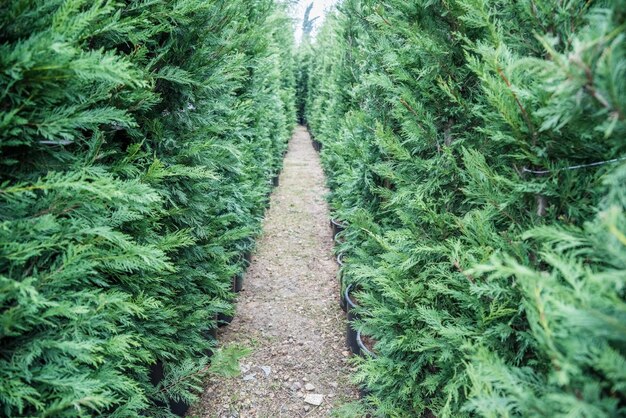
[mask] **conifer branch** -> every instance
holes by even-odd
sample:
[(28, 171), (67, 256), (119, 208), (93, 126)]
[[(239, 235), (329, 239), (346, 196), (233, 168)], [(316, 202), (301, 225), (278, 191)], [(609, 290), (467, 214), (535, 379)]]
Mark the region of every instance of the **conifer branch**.
[(497, 71), (501, 78), (505, 83), (510, 92), (514, 99), (521, 113), (524, 120), (533, 140), (533, 144), (535, 143), (537, 138), (536, 136), (536, 132), (533, 126), (527, 111), (522, 104), (517, 95), (512, 89), (512, 85), (504, 73), (502, 69), (498, 67)]

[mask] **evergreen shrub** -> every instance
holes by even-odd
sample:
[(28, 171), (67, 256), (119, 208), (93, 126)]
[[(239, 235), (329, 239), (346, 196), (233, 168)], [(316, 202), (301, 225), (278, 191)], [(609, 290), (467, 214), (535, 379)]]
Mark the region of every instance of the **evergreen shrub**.
[(499, 417), (626, 417), (626, 303), (626, 177), (626, 4), (623, 0), (586, 2), (525, 0), (513, 2), (497, 0), (405, 1), (344, 0), (324, 25), (305, 59), (310, 61), (304, 114), (312, 132), (324, 145), (321, 153), (331, 190), (330, 203), (335, 215), (349, 224), (340, 250), (346, 252), (345, 280), (360, 283), (361, 331), (374, 338), (379, 357), (360, 360), (355, 379), (370, 390), (367, 402), (376, 416)]
[[(0, 12), (0, 155), (0, 416), (168, 416), (168, 400), (191, 400), (208, 367), (206, 352), (213, 343), (206, 335), (215, 325), (215, 314), (232, 310), (231, 278), (244, 268), (243, 254), (251, 250), (260, 228), (271, 177), (279, 171), (283, 152), (295, 121), (295, 82), (291, 25), (282, 7), (270, 0), (248, 1), (189, 0), (165, 1), (8, 0)], [(154, 387), (148, 369), (158, 362), (165, 368), (164, 380)]]

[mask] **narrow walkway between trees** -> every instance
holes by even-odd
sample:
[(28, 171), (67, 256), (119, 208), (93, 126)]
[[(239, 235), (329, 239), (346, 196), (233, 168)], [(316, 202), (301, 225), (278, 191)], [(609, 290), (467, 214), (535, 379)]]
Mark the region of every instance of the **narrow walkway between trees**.
[(338, 304), (337, 266), (332, 255), (332, 239), (328, 221), (328, 209), (324, 199), (324, 174), (305, 127), (298, 127), (290, 143), (279, 185), (274, 191), (264, 224), (264, 232), (257, 245), (257, 249), (245, 278), (244, 290), (239, 294), (236, 317), (230, 325), (220, 329), (218, 337), (221, 344), (239, 343), (253, 349), (253, 353), (244, 359), (241, 365), (242, 375), (233, 379), (211, 379), (201, 399), (188, 415), (202, 417), (328, 417), (332, 408), (357, 397), (356, 391), (349, 381), (348, 351), (345, 345), (345, 317)]

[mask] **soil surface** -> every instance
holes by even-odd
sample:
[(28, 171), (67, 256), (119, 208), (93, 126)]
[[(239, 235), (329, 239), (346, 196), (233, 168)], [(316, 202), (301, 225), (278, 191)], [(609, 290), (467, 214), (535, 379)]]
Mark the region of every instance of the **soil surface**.
[(289, 145), (279, 186), (274, 190), (264, 224), (264, 231), (245, 277), (244, 290), (239, 294), (236, 317), (230, 325), (219, 330), (218, 339), (222, 345), (237, 343), (252, 348), (253, 352), (241, 361), (241, 376), (234, 379), (211, 377), (200, 400), (188, 413), (192, 417), (327, 417), (334, 407), (358, 398), (357, 391), (349, 381), (350, 367), (347, 363), (349, 356), (345, 343), (345, 317), (338, 304), (337, 264), (332, 253), (332, 234), (329, 224), (329, 214), (325, 199), (324, 173), (305, 127), (298, 127)]

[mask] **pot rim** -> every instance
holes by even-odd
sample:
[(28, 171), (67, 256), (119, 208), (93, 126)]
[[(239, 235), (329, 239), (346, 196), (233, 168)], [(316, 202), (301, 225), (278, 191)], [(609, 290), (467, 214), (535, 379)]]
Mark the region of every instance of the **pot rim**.
[(362, 353), (364, 353), (368, 356), (372, 358), (377, 358), (378, 356), (377, 354), (367, 348), (362, 339), (362, 334), (360, 330), (358, 330), (357, 333), (356, 340), (357, 338), (357, 343)]
[[(243, 284), (245, 279), (245, 275), (244, 272), (239, 272), (232, 276), (231, 281), (232, 279), (232, 291), (235, 293), (239, 293), (242, 289), (243, 291)], [(241, 285), (240, 290), (237, 290), (238, 286), (239, 283), (240, 287)]]
[(344, 293), (347, 307), (350, 309), (352, 308), (356, 308), (357, 306), (352, 300), (350, 297), (350, 294), (353, 288), (353, 284), (349, 284), (346, 288)]
[(347, 241), (346, 240), (341, 233), (342, 231), (335, 234), (333, 239), (336, 245), (340, 245)]
[(335, 218), (331, 218), (330, 220), (331, 224), (342, 228), (346, 228), (347, 226), (347, 224), (343, 222), (342, 221)]

